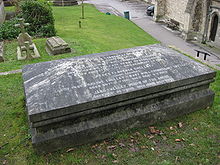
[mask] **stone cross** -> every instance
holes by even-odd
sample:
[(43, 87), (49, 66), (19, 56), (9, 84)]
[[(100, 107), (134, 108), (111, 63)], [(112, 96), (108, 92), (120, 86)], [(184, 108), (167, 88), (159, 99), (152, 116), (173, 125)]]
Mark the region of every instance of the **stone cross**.
[(21, 28), (21, 33), (24, 34), (25, 32), (25, 27), (31, 25), (29, 23), (25, 23), (25, 22), (24, 18), (20, 18), (18, 19), (19, 23), (20, 24), (16, 24), (15, 27), (17, 27)]
[(30, 23), (25, 23), (25, 20), (22, 18), (21, 18), (17, 20), (19, 20), (19, 24), (16, 24), (15, 27), (17, 27), (21, 28), (21, 32), (18, 37), (17, 39), (18, 39), (17, 56), (18, 60), (23, 60), (28, 59), (39, 58), (40, 56), (40, 55), (35, 45), (32, 41), (32, 39), (30, 35), (25, 31), (25, 27), (30, 25), (28, 24)]

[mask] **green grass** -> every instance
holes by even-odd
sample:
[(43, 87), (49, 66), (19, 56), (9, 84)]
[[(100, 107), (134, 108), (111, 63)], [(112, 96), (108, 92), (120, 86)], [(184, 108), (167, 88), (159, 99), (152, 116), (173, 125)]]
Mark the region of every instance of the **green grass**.
[(15, 11), (15, 7), (13, 6), (8, 6), (10, 7), (5, 7), (5, 12), (14, 12)]
[[(6, 62), (0, 64), (0, 72), (18, 69), (22, 68), (23, 65), (45, 61), (49, 61), (62, 58), (65, 58), (82, 55), (102, 52), (145, 45), (150, 44), (159, 43), (156, 40), (135, 25), (131, 22), (123, 18), (112, 15), (106, 15), (97, 11), (94, 7), (90, 5), (86, 5), (85, 11), (86, 9), (85, 15), (86, 19), (80, 19), (80, 7), (53, 7), (53, 9), (55, 20), (55, 24), (58, 36), (62, 37), (68, 44), (69, 42), (71, 48), (75, 49), (76, 53), (72, 53), (55, 56), (50, 56), (46, 53), (45, 49), (46, 39), (42, 38), (34, 40), (39, 51), (41, 55), (41, 58), (28, 61), (16, 61), (16, 53), (17, 41), (6, 42), (5, 47), (5, 56)], [(79, 21), (82, 21), (82, 29), (79, 28)]]
[[(22, 80), (21, 74), (16, 74), (4, 76), (0, 76), (0, 164), (21, 165), (30, 164), (47, 165), (45, 164), (54, 165), (87, 164), (92, 165), (107, 164), (126, 164), (131, 165), (144, 164), (142, 165), (151, 164), (165, 165), (176, 164), (187, 164), (217, 165), (220, 161), (220, 83), (220, 71), (218, 71), (216, 81), (210, 86), (216, 94), (213, 107), (195, 112), (189, 115), (180, 117), (171, 121), (160, 123), (153, 125), (165, 134), (153, 136), (149, 134), (148, 126), (143, 128), (135, 129), (118, 134), (114, 138), (99, 142), (95, 144), (90, 144), (72, 148), (72, 152), (66, 152), (68, 149), (45, 155), (39, 155), (34, 152), (31, 143), (30, 136), (28, 132), (28, 125), (27, 116), (25, 110), (25, 105)], [(102, 31), (101, 26), (89, 31), (89, 27), (94, 27), (93, 22), (85, 19), (83, 32), (81, 38), (79, 33), (74, 34), (74, 38), (68, 35), (70, 32), (64, 31), (66, 26), (64, 23), (69, 20), (64, 19), (62, 23), (56, 22), (56, 26), (58, 30), (58, 34), (63, 37), (69, 42), (72, 42), (71, 46), (77, 50), (77, 55), (85, 54), (129, 47), (145, 44), (155, 41), (151, 38), (147, 40), (149, 36), (145, 34), (138, 28), (126, 20), (113, 16), (106, 16), (98, 12), (93, 8), (87, 7), (87, 19), (92, 18), (92, 12), (97, 13), (94, 20), (103, 18), (103, 22), (108, 23), (104, 20), (109, 20), (109, 26), (111, 25), (110, 21), (118, 20), (122, 21), (120, 26), (131, 25), (133, 33), (142, 33), (142, 38), (141, 36), (137, 42), (137, 38), (133, 38), (134, 40), (132, 44), (132, 36), (130, 42), (124, 41), (120, 34), (117, 40), (122, 42), (114, 43), (114, 37), (108, 33), (109, 32), (114, 33), (113, 27), (105, 28), (110, 30), (105, 33), (111, 41), (103, 43), (106, 39), (102, 35), (98, 36), (90, 34), (94, 32), (98, 35), (98, 31)], [(6, 45), (8, 57), (4, 70), (14, 69), (19, 68), (23, 65), (30, 62), (38, 62), (40, 61), (17, 62), (15, 59), (16, 57), (10, 49), (16, 47), (16, 43), (13, 42)], [(66, 12), (72, 12), (73, 8), (54, 8), (56, 19), (60, 20), (59, 15)], [(41, 60), (44, 61), (58, 58), (75, 56), (72, 54), (52, 57), (44, 55)], [(35, 41), (41, 51), (45, 53), (44, 49), (45, 39), (37, 39)], [(179, 122), (183, 123), (183, 127), (178, 129), (177, 125)], [(175, 142), (175, 139), (185, 139), (181, 142)], [(129, 38), (128, 34), (124, 33), (125, 37)], [(113, 149), (109, 149), (109, 146), (114, 146)], [(77, 32), (81, 31), (75, 27)], [(66, 28), (71, 31), (70, 27)], [(0, 65), (2, 67), (4, 63)]]

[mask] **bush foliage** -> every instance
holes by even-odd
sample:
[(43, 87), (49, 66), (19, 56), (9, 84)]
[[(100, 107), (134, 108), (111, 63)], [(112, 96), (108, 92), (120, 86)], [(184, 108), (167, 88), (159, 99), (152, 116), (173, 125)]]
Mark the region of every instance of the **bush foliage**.
[(6, 40), (11, 40), (15, 38), (19, 35), (20, 31), (21, 30), (17, 28), (16, 29), (15, 24), (18, 23), (17, 19), (16, 18), (6, 21), (1, 25), (0, 26), (0, 41), (4, 40), (8, 39)]
[(17, 22), (18, 24), (17, 18), (22, 16), (25, 20), (25, 22), (30, 23), (30, 26), (26, 27), (27, 32), (32, 36), (41, 37), (48, 37), (56, 35), (56, 33), (54, 25), (54, 19), (52, 11), (52, 9), (49, 3), (44, 0), (25, 0), (20, 3), (21, 12), (18, 16), (11, 20), (7, 21), (6, 21), (1, 25), (0, 26), (0, 40), (11, 40), (16, 38), (20, 32), (20, 29), (14, 26)]
[(22, 17), (26, 20), (24, 21), (30, 23), (30, 25), (27, 29), (28, 33), (33, 36), (48, 37), (53, 36), (56, 34), (54, 26), (54, 19), (51, 6), (50, 5), (48, 2), (41, 0), (36, 1), (30, 0), (24, 0), (26, 1), (22, 1), (20, 5), (22, 13)]

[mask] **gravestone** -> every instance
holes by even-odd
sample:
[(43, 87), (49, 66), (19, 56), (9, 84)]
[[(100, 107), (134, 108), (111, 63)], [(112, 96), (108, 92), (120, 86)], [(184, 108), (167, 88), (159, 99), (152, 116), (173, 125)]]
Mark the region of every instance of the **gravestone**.
[(0, 62), (4, 62), (3, 53), (4, 55), (4, 43), (2, 42), (0, 42)]
[(162, 121), (174, 118), (198, 110), (211, 106), (213, 102), (214, 94), (209, 88), (209, 84), (214, 81), (216, 73), (209, 68), (173, 50), (158, 44), (120, 50), (65, 59), (28, 65), (23, 68), (23, 75), (27, 112), (29, 120), (32, 138), (32, 144), (37, 151), (44, 152), (50, 152), (65, 147), (79, 145), (104, 139), (119, 131), (135, 127), (150, 125)]
[(71, 6), (78, 5), (78, 4), (77, 0), (54, 0), (53, 2), (54, 6)]
[(56, 55), (60, 54), (69, 53), (71, 52), (71, 50), (68, 44), (61, 38), (56, 36), (57, 37), (52, 37), (47, 39), (46, 44), (46, 50), (48, 53), (48, 54), (52, 55)]
[(25, 26), (26, 26), (30, 25), (28, 23), (24, 23), (24, 19), (23, 18), (19, 19), (19, 24), (14, 25), (21, 28), (21, 32), (18, 37), (17, 40), (18, 40), (17, 55), (17, 59), (20, 60), (27, 60), (35, 58), (39, 58), (40, 56), (40, 55), (37, 49), (35, 44), (32, 41), (32, 39), (30, 35), (26, 32), (25, 31)]
[(6, 14), (5, 13), (4, 5), (3, 0), (0, 0), (0, 24), (2, 24), (4, 22)]

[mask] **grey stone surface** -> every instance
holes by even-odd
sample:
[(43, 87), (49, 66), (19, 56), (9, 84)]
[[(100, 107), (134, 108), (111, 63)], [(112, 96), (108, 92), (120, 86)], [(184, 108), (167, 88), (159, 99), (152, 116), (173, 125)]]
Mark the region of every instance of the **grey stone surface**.
[(3, 0), (0, 0), (0, 24), (2, 24), (3, 23), (5, 19), (5, 14), (6, 16), (5, 12)]
[(62, 148), (69, 148), (72, 146), (80, 145), (93, 142), (107, 138), (113, 135), (118, 132), (137, 127), (145, 127), (153, 124), (160, 121), (163, 121), (178, 117), (179, 116), (187, 114), (196, 110), (200, 110), (212, 105), (214, 95), (211, 91), (207, 90), (201, 90), (203, 91), (194, 92), (188, 95), (181, 95), (181, 97), (178, 96), (174, 98), (167, 96), (165, 96), (169, 99), (161, 99), (150, 104), (146, 104), (150, 101), (145, 101), (135, 104), (130, 105), (132, 106), (119, 107), (114, 111), (106, 115), (99, 116), (91, 119), (76, 123), (72, 123), (65, 124), (59, 123), (60, 127), (47, 129), (48, 130), (39, 130), (35, 128), (32, 128), (32, 140), (33, 146), (37, 152), (42, 153), (52, 152)]
[(153, 45), (149, 46), (146, 46), (123, 50), (72, 58), (41, 63), (25, 66), (23, 69), (23, 73), (28, 112), (31, 122), (34, 122), (44, 120), (82, 111), (134, 98), (168, 89), (177, 87), (208, 79), (214, 76), (215, 73), (210, 69), (172, 50), (160, 45)]
[(53, 2), (54, 6), (69, 6), (78, 5), (78, 4), (77, 0), (54, 0)]
[(118, 130), (124, 129), (138, 125), (149, 124), (165, 120), (203, 108), (212, 105), (214, 93), (209, 90), (209, 84), (214, 81), (215, 72), (207, 67), (173, 50), (158, 44), (145, 46), (77, 57), (28, 65), (23, 68), (23, 76), (26, 101), (26, 106), (32, 134), (32, 141), (34, 146), (39, 149), (41, 148), (46, 151), (52, 151), (70, 144), (77, 145), (105, 138), (113, 134)]
[(71, 52), (71, 48), (69, 46), (63, 39), (57, 36), (56, 37), (52, 37), (47, 39), (46, 44), (46, 49), (48, 53), (48, 54), (52, 55), (56, 55), (65, 53), (69, 53)]
[(40, 58), (40, 55), (38, 50), (36, 46), (33, 42), (31, 36), (26, 32), (25, 31), (25, 26), (29, 26), (29, 23), (25, 23), (25, 20), (22, 18), (19, 19), (19, 24), (16, 24), (15, 27), (17, 27), (21, 28), (21, 32), (18, 37), (17, 40), (18, 40), (17, 55), (17, 59), (20, 60), (27, 60), (36, 58)]
[(0, 42), (0, 62), (4, 62), (3, 53), (4, 55), (4, 42)]

